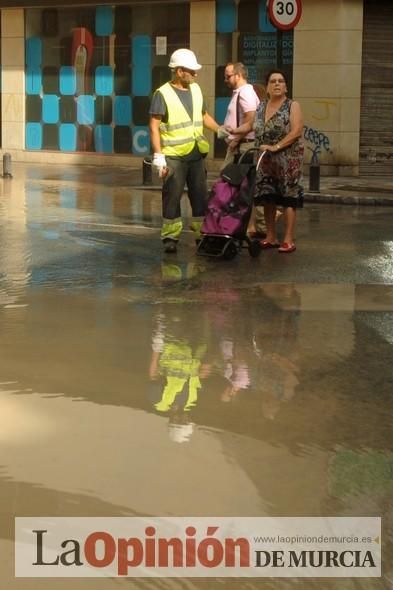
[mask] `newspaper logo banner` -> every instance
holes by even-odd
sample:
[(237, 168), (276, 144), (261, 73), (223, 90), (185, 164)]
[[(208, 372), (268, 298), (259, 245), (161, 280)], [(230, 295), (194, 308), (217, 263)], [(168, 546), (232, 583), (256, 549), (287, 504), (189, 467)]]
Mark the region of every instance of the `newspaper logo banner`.
[(260, 577), (381, 577), (381, 519), (376, 517), (241, 518), (206, 517), (158, 518), (41, 518), (15, 518), (15, 577)]

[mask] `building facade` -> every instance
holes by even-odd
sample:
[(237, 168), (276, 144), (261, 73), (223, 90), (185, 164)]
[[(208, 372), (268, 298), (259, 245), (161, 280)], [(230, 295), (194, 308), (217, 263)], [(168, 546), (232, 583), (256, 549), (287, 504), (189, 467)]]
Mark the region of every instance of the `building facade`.
[[(2, 73), (1, 128), (1, 147), (17, 160), (34, 162), (107, 163), (130, 164), (130, 158), (149, 155), (148, 110), (152, 91), (169, 78), (168, 57), (178, 47), (192, 47), (203, 67), (197, 79), (204, 91), (209, 112), (222, 122), (229, 99), (222, 72), (227, 61), (242, 61), (248, 66), (250, 82), (263, 83), (266, 72), (273, 67), (284, 69), (290, 81), (290, 94), (302, 104), (305, 120), (304, 136), (308, 163), (313, 158), (321, 163), (323, 174), (393, 174), (393, 63), (393, 3), (389, 0), (302, 0), (301, 18), (294, 30), (280, 31), (269, 20), (265, 0), (202, 0), (170, 2), (155, 0), (96, 4), (88, 0), (80, 4), (55, 5), (44, 0), (27, 2), (1, 1), (1, 69)], [(212, 137), (211, 164), (223, 155), (223, 145)]]

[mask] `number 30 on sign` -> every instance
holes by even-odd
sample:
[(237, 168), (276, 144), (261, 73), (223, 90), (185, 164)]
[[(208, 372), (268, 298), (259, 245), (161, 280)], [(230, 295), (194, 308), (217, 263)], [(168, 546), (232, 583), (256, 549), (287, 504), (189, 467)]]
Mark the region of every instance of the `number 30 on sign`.
[(301, 16), (302, 10), (301, 0), (268, 0), (268, 5), (270, 20), (275, 27), (282, 30), (289, 30), (295, 27), (299, 21)]

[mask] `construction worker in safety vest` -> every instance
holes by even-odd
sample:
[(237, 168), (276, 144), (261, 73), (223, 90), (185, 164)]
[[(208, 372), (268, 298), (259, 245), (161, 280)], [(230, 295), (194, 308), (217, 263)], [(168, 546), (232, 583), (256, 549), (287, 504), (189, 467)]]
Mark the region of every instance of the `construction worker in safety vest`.
[(161, 235), (165, 252), (176, 253), (178, 241), (183, 228), (180, 205), (181, 198), (186, 184), (188, 189), (188, 196), (192, 211), (191, 229), (195, 232), (195, 238), (199, 239), (201, 227), (206, 208), (208, 194), (206, 168), (204, 159), (209, 150), (209, 144), (203, 133), (204, 127), (216, 133), (220, 139), (229, 135), (207, 112), (201, 89), (195, 81), (198, 71), (202, 67), (197, 61), (195, 54), (190, 49), (178, 49), (170, 56), (169, 67), (172, 72), (172, 80), (159, 87), (153, 96), (150, 108), (150, 135), (152, 149), (154, 153), (152, 165), (163, 181), (162, 198), (163, 221)]

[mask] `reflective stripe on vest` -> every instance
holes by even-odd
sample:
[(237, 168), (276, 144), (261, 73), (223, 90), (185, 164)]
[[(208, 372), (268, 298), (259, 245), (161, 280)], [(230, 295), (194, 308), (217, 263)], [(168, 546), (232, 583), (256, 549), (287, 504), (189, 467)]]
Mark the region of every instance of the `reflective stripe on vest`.
[(209, 149), (209, 144), (203, 134), (203, 121), (201, 118), (203, 103), (202, 93), (200, 88), (195, 82), (190, 85), (193, 107), (193, 121), (190, 117), (172, 85), (168, 82), (158, 89), (165, 101), (167, 107), (168, 119), (167, 123), (161, 122), (160, 128), (162, 151), (166, 156), (184, 156), (190, 153), (193, 149), (196, 141), (197, 142), (200, 153), (208, 153)]

